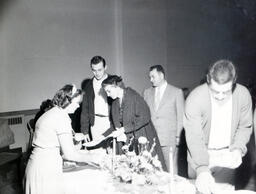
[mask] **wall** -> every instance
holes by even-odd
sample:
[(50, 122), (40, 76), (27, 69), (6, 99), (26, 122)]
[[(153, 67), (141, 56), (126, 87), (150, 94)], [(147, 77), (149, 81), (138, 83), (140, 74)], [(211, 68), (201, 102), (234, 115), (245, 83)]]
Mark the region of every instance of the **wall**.
[(91, 76), (89, 65), (90, 58), (95, 55), (100, 55), (105, 56), (109, 64), (109, 72), (115, 71), (116, 67), (115, 52), (115, 22), (114, 18), (115, 6), (115, 1), (95, 0), (73, 0), (72, 2), (68, 0), (12, 0), (10, 4), (7, 0), (1, 15), (0, 47), (1, 55), (0, 63), (1, 67), (1, 82), (0, 87), (1, 93), (0, 108), (0, 112), (38, 108), (41, 102), (47, 98), (51, 98), (55, 91), (67, 83), (74, 83), (80, 86), (80, 84), (83, 79)]
[(207, 65), (220, 58), (229, 58), (239, 65), (239, 81), (245, 84), (249, 80), (254, 80), (255, 71), (254, 64), (256, 53), (255, 45), (256, 41), (256, 23), (246, 16), (229, 1), (214, 1), (194, 0), (193, 2), (185, 0), (75, 0), (1, 0), (0, 5), (0, 112), (12, 111), (38, 108), (43, 100), (51, 98), (55, 91), (66, 83), (74, 83), (79, 85), (84, 78), (91, 77), (89, 61), (92, 56), (99, 54), (106, 58), (108, 65), (108, 71), (113, 74), (122, 75), (126, 84), (134, 88), (140, 93), (149, 86), (148, 75), (149, 66), (156, 64), (162, 64), (166, 69), (168, 81), (176, 86), (194, 88), (203, 77)]
[[(192, 88), (199, 84), (200, 80), (204, 78), (205, 72), (209, 64), (223, 58), (232, 60), (238, 67), (238, 81), (244, 83), (254, 80), (256, 70), (255, 66), (256, 56), (256, 38), (255, 34), (256, 30), (256, 21), (250, 16), (256, 8), (256, 4), (249, 7), (249, 3), (254, 1), (247, 1), (247, 5), (239, 0), (240, 5), (239, 9), (234, 3), (239, 1), (222, 1), (216, 0), (212, 1), (194, 0), (192, 4), (185, 0), (175, 1), (168, 1), (167, 26), (167, 56), (169, 81), (174, 84), (181, 87), (187, 87)], [(247, 15), (243, 12), (248, 11)]]
[(166, 48), (167, 50), (166, 33), (167, 20), (166, 11), (166, 0), (140, 0), (142, 1), (134, 0), (130, 0), (128, 1), (123, 1), (123, 16), (122, 20), (123, 30), (123, 55), (124, 67), (123, 67), (125, 78), (127, 85), (131, 86), (141, 93), (145, 88), (150, 86), (148, 76), (149, 66), (157, 64), (162, 64), (166, 68), (167, 61)]

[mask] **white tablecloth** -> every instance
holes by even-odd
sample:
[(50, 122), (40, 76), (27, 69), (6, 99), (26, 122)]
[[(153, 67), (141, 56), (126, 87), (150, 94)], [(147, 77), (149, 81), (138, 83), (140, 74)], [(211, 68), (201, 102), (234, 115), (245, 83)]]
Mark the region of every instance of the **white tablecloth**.
[[(64, 173), (64, 186), (65, 194), (139, 194), (143, 192), (143, 194), (169, 194), (170, 192), (167, 187), (147, 186), (143, 186), (138, 189), (138, 186), (130, 184), (120, 183), (116, 180), (114, 180), (111, 174), (107, 171), (100, 170), (89, 166), (84, 166), (80, 167), (75, 167), (68, 169)], [(189, 181), (184, 178), (180, 177), (175, 182), (176, 191), (175, 194), (195, 194), (195, 189), (193, 185), (189, 183)], [(256, 194), (256, 192), (244, 190), (234, 191), (223, 190), (223, 191), (216, 194)]]
[[(141, 194), (139, 193), (148, 194), (165, 194), (170, 193), (169, 187), (168, 185), (154, 186), (156, 185), (138, 186), (139, 185), (121, 183), (117, 180), (115, 180), (109, 171), (105, 171), (93, 168), (94, 167), (85, 166), (83, 167), (75, 167), (65, 170), (64, 175), (64, 186), (65, 194), (83, 194), (87, 193), (100, 194)], [(185, 178), (180, 178), (178, 184), (176, 181), (176, 185), (180, 192), (175, 192), (175, 194), (191, 194), (195, 193), (194, 185), (190, 183)]]
[(111, 175), (107, 172), (93, 169), (85, 169), (76, 171), (69, 172), (65, 172), (64, 174), (64, 178), (65, 194), (88, 194), (92, 193), (99, 194), (118, 194), (115, 190), (115, 189), (112, 183), (112, 179)]

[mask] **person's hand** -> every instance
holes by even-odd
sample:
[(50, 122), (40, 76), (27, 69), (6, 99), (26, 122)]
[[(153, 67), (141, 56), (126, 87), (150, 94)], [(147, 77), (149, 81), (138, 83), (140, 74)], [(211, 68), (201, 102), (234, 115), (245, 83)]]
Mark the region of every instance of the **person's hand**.
[(120, 128), (116, 128), (116, 130), (112, 132), (113, 139), (114, 138), (118, 137), (124, 134), (124, 128), (122, 127)]
[(84, 135), (81, 133), (75, 133), (74, 138), (76, 142), (80, 142), (80, 141), (84, 140)]
[(80, 140), (78, 143), (74, 144), (74, 146), (76, 150), (80, 150), (82, 148), (82, 144)]
[(123, 133), (117, 137), (117, 142), (126, 142), (127, 138), (125, 134)]
[(199, 193), (206, 194), (211, 194), (215, 193), (215, 181), (213, 177), (210, 172), (206, 171), (205, 172), (201, 172), (197, 177), (196, 180), (195, 185)]
[(84, 137), (85, 142), (90, 142), (91, 141), (89, 135), (90, 134), (85, 134)]
[(86, 147), (93, 147), (101, 143), (105, 138), (105, 136), (101, 135), (99, 135), (99, 136), (91, 141), (87, 142), (86, 141), (83, 145)]
[(242, 162), (242, 154), (240, 150), (236, 149), (232, 151), (231, 152), (231, 159), (229, 168), (234, 169), (240, 166)]

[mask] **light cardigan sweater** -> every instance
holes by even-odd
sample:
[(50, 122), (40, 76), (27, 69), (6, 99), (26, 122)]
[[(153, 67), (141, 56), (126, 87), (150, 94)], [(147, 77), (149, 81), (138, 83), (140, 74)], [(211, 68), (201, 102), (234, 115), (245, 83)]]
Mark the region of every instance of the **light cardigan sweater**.
[[(186, 139), (188, 147), (188, 162), (191, 168), (192, 167), (198, 175), (200, 172), (209, 170), (208, 166), (209, 164), (209, 156), (207, 151), (208, 147), (209, 138), (211, 123), (211, 103), (208, 85), (206, 83), (199, 86), (192, 91), (188, 97), (185, 104), (184, 121), (184, 126), (186, 135)], [(243, 157), (247, 151), (246, 144), (248, 143), (250, 136), (252, 132), (252, 103), (250, 94), (248, 90), (243, 86), (237, 83), (232, 95), (232, 113), (231, 136), (231, 141), (230, 150), (238, 149), (241, 150)]]

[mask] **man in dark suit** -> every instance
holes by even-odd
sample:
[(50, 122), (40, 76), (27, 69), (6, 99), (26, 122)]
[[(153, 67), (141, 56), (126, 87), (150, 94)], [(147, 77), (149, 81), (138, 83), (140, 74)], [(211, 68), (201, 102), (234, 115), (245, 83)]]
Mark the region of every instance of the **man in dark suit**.
[(91, 60), (90, 64), (93, 75), (93, 78), (88, 81), (84, 89), (84, 93), (82, 105), (81, 118), (81, 131), (85, 136), (85, 141), (87, 142), (92, 140), (96, 140), (103, 137), (101, 136), (106, 133), (110, 127), (109, 112), (109, 108), (111, 101), (107, 96), (104, 90), (101, 86), (102, 81), (108, 77), (107, 72), (106, 74), (107, 66), (104, 58), (100, 56), (94, 56)]

